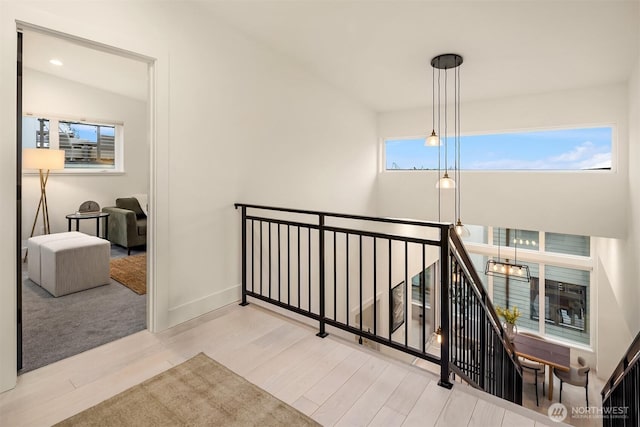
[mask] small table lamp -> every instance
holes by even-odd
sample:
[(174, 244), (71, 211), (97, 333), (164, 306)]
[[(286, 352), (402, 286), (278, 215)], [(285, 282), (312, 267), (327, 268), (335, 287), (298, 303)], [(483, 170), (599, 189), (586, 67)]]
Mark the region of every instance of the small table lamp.
[(40, 180), (40, 199), (32, 228), (30, 238), (34, 233), (38, 217), (41, 210), (44, 224), (44, 234), (50, 234), (50, 230), (47, 201), (46, 192), (46, 186), (48, 179), (50, 170), (57, 170), (64, 169), (65, 159), (65, 150), (37, 148), (29, 148), (23, 150), (23, 169), (38, 169)]

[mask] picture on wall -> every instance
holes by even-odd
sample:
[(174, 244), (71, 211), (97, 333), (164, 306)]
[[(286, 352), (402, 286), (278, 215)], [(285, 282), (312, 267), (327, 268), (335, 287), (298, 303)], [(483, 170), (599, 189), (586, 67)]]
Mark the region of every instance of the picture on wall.
[(391, 307), (390, 320), (391, 325), (390, 326), (392, 333), (396, 331), (399, 327), (403, 325), (405, 321), (405, 282), (403, 281), (391, 289), (390, 294)]

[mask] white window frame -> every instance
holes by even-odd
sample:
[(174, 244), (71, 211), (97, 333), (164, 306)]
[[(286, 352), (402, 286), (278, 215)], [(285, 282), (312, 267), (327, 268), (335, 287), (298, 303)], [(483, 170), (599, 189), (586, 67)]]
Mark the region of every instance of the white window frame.
[[(58, 125), (60, 121), (67, 121), (93, 125), (111, 126), (115, 127), (114, 152), (114, 168), (81, 168), (77, 167), (60, 170), (51, 170), (49, 174), (64, 175), (121, 175), (125, 173), (124, 163), (124, 123), (120, 121), (104, 119), (94, 119), (81, 117), (56, 114), (37, 114), (29, 112), (22, 114), (25, 116), (43, 118), (49, 120), (49, 148), (55, 149), (59, 149), (59, 135), (58, 131), (52, 132), (51, 129), (58, 129)], [(38, 171), (24, 171), (24, 175), (33, 175), (38, 174)]]
[[(462, 137), (487, 135), (499, 135), (513, 133), (521, 133), (585, 129), (592, 128), (602, 128), (606, 127), (611, 128), (611, 168), (603, 170), (557, 169), (523, 169), (519, 170), (511, 169), (460, 169), (466, 173), (573, 173), (587, 173), (608, 174), (617, 173), (619, 166), (619, 160), (618, 127), (616, 123), (608, 122), (604, 123), (596, 123), (560, 126), (529, 128), (511, 129), (496, 131), (474, 132), (461, 134)], [(380, 152), (381, 152), (380, 172), (384, 173), (421, 172), (431, 172), (438, 169), (386, 169), (386, 141), (399, 140), (427, 139), (428, 134), (419, 134), (421, 135), (397, 136), (386, 136), (381, 138)], [(424, 147), (437, 151), (438, 147)], [(453, 164), (449, 160), (449, 166), (453, 168)], [(450, 145), (449, 152), (455, 148)], [(440, 146), (441, 150), (444, 150), (444, 146)], [(444, 168), (444, 162), (441, 167)]]
[[(539, 235), (538, 244), (539, 250), (533, 250), (517, 247), (518, 262), (529, 262), (539, 264), (539, 275), (540, 281), (539, 290), (540, 294), (539, 313), (545, 313), (545, 265), (589, 271), (589, 345), (582, 343), (546, 334), (544, 316), (539, 316), (538, 323), (538, 331), (532, 331), (544, 337), (550, 341), (593, 352), (595, 347), (596, 309), (596, 286), (595, 282), (594, 253), (595, 248), (594, 239), (590, 237), (590, 256), (571, 255), (545, 251), (545, 231), (538, 231)], [(471, 253), (491, 257), (498, 257), (498, 246), (493, 245), (493, 226), (487, 226), (487, 243), (464, 242), (465, 248)], [(500, 254), (501, 258), (515, 259), (515, 247), (500, 246)], [(489, 275), (487, 279), (487, 292), (493, 302), (493, 277)]]

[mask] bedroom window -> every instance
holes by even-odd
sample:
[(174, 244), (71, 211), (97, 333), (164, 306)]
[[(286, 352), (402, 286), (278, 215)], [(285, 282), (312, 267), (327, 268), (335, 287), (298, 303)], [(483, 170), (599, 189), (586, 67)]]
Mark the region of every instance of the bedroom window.
[[(57, 148), (65, 151), (65, 171), (72, 172), (122, 171), (122, 143), (123, 125), (114, 123), (94, 123), (81, 120), (73, 120), (50, 117), (24, 116), (23, 121), (23, 148)], [(57, 131), (50, 131), (57, 128)]]

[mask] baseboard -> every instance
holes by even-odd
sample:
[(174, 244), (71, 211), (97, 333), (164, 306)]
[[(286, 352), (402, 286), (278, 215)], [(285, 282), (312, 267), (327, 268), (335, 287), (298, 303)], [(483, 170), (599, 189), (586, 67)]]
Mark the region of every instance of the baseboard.
[(240, 285), (233, 286), (203, 297), (180, 305), (169, 309), (169, 327), (174, 326), (234, 302), (240, 300), (241, 296), (241, 289)]

